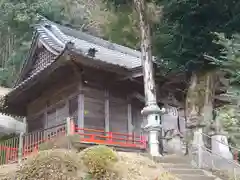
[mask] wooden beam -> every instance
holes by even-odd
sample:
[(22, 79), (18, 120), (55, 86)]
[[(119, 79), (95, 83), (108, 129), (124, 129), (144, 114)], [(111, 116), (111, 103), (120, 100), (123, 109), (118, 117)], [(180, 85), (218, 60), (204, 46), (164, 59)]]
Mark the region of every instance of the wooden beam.
[(82, 55), (75, 51), (72, 51), (70, 52), (75, 62), (77, 62), (84, 66), (89, 67), (91, 67), (95, 69), (101, 69), (105, 71), (111, 72), (122, 75), (125, 75), (129, 73), (129, 71), (128, 69), (124, 67), (120, 67), (120, 66), (109, 63), (103, 62), (105, 61), (100, 61), (94, 58), (86, 57)]
[(145, 97), (141, 94), (137, 92), (136, 92), (131, 95), (131, 96), (135, 98), (144, 103), (145, 103)]
[(143, 73), (141, 72), (134, 72), (132, 73), (131, 73), (128, 75), (124, 77), (119, 78), (118, 80), (120, 81), (129, 80), (127, 79), (131, 80), (135, 78), (137, 78), (143, 76)]

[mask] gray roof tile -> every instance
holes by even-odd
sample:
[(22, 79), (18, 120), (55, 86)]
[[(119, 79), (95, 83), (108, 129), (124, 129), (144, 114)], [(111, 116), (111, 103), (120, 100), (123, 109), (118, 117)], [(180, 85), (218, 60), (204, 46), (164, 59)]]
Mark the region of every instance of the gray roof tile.
[(71, 33), (71, 31), (66, 31), (65, 29), (64, 33), (59, 27), (59, 25), (57, 25), (51, 22), (51, 23), (47, 22), (50, 26), (50, 28), (47, 28), (43, 26), (39, 26), (43, 28), (39, 32), (45, 31), (45, 33), (49, 35), (49, 39), (53, 39), (54, 37), (57, 48), (59, 47), (57, 46), (62, 46), (68, 42), (73, 42), (75, 50), (78, 52), (84, 53), (85, 56), (90, 48), (95, 48), (97, 51), (95, 57), (95, 59), (108, 63), (131, 69), (141, 66), (141, 61), (140, 57), (141, 53), (132, 49), (115, 44), (111, 43), (99, 38), (93, 37), (95, 36), (88, 35), (82, 32), (78, 32), (78, 34), (74, 33)]

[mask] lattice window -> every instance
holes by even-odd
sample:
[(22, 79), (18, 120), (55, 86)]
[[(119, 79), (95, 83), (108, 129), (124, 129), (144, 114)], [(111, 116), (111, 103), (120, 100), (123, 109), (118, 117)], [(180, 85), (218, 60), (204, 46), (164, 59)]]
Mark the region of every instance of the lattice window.
[(45, 67), (48, 63), (52, 62), (55, 58), (55, 55), (48, 51), (48, 50), (44, 48), (42, 49), (41, 50), (36, 57), (36, 59), (35, 63), (32, 68), (32, 69), (29, 74), (30, 77), (31, 75)]

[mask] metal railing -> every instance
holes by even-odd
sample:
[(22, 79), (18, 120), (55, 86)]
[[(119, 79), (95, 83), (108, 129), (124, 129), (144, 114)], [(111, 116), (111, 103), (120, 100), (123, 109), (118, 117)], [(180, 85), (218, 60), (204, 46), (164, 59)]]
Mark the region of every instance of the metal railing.
[[(240, 164), (235, 160), (233, 158), (234, 155), (230, 152), (230, 149), (235, 152), (240, 152), (240, 149), (227, 145), (227, 144), (220, 141), (216, 140), (213, 141), (211, 137), (203, 133), (199, 132), (197, 132), (197, 143), (193, 144), (189, 147), (189, 155), (192, 165), (199, 168), (211, 171), (214, 174), (218, 176), (223, 179), (240, 180)], [(221, 146), (225, 148), (229, 149), (229, 153), (231, 153), (233, 157), (225, 157), (224, 154), (216, 153), (218, 152), (213, 152), (211, 148), (206, 147), (202, 140), (205, 138), (211, 138), (212, 142), (217, 143)]]

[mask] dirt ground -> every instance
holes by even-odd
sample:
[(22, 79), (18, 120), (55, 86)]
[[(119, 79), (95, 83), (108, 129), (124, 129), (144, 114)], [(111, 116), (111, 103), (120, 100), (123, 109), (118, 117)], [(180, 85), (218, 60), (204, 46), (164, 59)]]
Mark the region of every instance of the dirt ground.
[(16, 162), (15, 164), (1, 165), (0, 168), (0, 180), (4, 178), (4, 176), (5, 178), (7, 174), (13, 174), (14, 173), (18, 170), (19, 166)]

